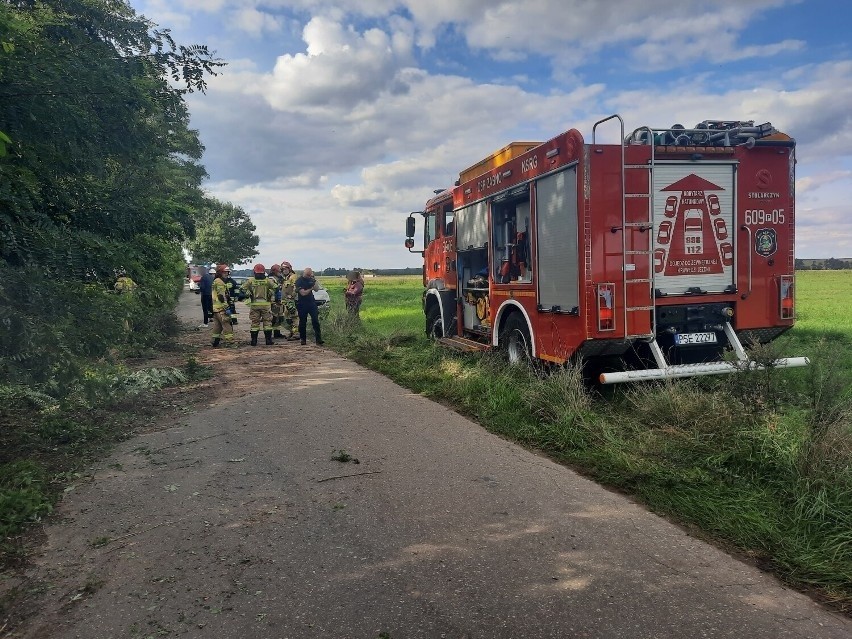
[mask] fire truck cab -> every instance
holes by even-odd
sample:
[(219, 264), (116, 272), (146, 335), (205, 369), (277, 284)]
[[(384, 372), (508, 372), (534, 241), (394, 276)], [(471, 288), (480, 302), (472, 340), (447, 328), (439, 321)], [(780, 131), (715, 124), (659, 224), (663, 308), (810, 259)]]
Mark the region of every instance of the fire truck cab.
[[(743, 344), (768, 342), (794, 324), (794, 189), (795, 141), (766, 123), (707, 120), (689, 130), (677, 124), (669, 128), (640, 127), (626, 136), (622, 118), (614, 114), (595, 123), (589, 144), (575, 128), (544, 142), (514, 142), (462, 172), (454, 187), (434, 193), (423, 210), (408, 215), (405, 246), (413, 252), (416, 216), (424, 216), (424, 310), (428, 335), (461, 350), (505, 349), (511, 362), (532, 358), (560, 364), (613, 356), (623, 359), (625, 371), (600, 374), (601, 383), (727, 373), (758, 365), (750, 360)], [(597, 143), (598, 128), (619, 124), (619, 143)], [(772, 366), (789, 367), (807, 365), (805, 357), (776, 360)]]

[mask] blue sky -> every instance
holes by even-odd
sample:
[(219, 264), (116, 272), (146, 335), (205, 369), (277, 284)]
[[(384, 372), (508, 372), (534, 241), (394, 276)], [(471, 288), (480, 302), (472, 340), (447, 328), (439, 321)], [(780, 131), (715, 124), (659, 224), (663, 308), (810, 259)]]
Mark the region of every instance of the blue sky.
[(589, 140), (595, 120), (620, 112), (629, 131), (640, 126), (694, 125), (706, 119), (767, 121), (797, 139), (797, 258), (852, 257), (852, 107), (852, 39), (848, 35), (849, 4), (826, 0), (526, 0), (130, 0), (137, 12), (171, 31), (181, 44), (205, 43), (229, 64), (219, 77), (211, 79), (208, 94), (189, 96), (192, 121), (204, 144), (209, 193), (243, 207), (252, 217), (261, 239), (259, 260), (268, 266), (285, 259), (300, 267), (418, 267), (421, 261), (402, 247), (404, 220), (410, 210), (420, 210), (434, 189), (450, 186), (463, 169), (514, 140), (544, 140), (575, 127)]

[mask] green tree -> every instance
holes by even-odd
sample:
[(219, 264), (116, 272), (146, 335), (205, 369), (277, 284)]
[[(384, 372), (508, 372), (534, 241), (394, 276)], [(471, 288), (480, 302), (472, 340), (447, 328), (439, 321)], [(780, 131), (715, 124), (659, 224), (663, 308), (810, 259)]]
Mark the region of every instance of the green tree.
[[(125, 0), (6, 0), (0, 4), (0, 127), (5, 155), (0, 156), (0, 384), (11, 378), (25, 383), (72, 378), (86, 360), (103, 356), (113, 347), (160, 339), (159, 318), (171, 309), (181, 289), (183, 265), (181, 247), (193, 233), (196, 213), (206, 202), (200, 185), (206, 174), (199, 162), (203, 149), (196, 132), (190, 129), (184, 93), (205, 90), (205, 78), (223, 65), (206, 47), (177, 45), (169, 33), (136, 14)], [(140, 286), (138, 296), (120, 298), (109, 293), (117, 273), (124, 269)], [(134, 331), (126, 331), (128, 316), (135, 316)]]
[(256, 229), (247, 213), (241, 208), (230, 203), (224, 203), (211, 199), (197, 216), (195, 222), (195, 236), (187, 244), (187, 249), (196, 263), (207, 263), (220, 262), (231, 264), (243, 262), (256, 256), (259, 239), (255, 233)]

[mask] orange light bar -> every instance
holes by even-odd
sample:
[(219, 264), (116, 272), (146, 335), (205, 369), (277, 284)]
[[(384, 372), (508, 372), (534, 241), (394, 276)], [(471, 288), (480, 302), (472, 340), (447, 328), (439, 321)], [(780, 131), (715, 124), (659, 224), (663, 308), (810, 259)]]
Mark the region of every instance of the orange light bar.
[(655, 147), (655, 153), (670, 153), (683, 154), (687, 153), (694, 154), (729, 154), (733, 153), (733, 147), (713, 146), (687, 146), (665, 145), (659, 145)]

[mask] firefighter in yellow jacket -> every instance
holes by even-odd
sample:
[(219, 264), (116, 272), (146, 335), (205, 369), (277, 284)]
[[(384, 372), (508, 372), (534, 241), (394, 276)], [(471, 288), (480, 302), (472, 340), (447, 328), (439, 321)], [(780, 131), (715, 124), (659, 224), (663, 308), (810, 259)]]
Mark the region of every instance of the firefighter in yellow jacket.
[(277, 283), (274, 278), (267, 277), (265, 267), (261, 264), (256, 264), (253, 268), (254, 275), (243, 284), (242, 289), (249, 297), (251, 345), (256, 347), (259, 331), (263, 328), (266, 345), (272, 345), (273, 319), (271, 309), (271, 305), (275, 298), (275, 293), (277, 289)]
[(220, 339), (224, 339), (225, 345), (230, 346), (234, 345), (234, 335), (230, 317), (231, 312), (229, 307), (230, 301), (229, 290), (225, 281), (225, 271), (227, 267), (224, 263), (216, 267), (215, 278), (212, 285), (212, 308), (213, 312), (212, 331), (212, 347), (219, 347)]
[(117, 279), (114, 285), (114, 290), (118, 293), (131, 293), (135, 291), (137, 287), (136, 283), (127, 275), (126, 271), (121, 270)]
[(294, 334), (294, 321), (298, 316), (296, 306), (295, 276), (292, 265), (286, 261), (281, 261), (281, 294), (283, 310), (283, 329), (286, 333), (286, 339), (291, 340), (299, 339)]
[(273, 299), (271, 306), (273, 333), (273, 338), (283, 338), (284, 336), (280, 331), (283, 320), (282, 284), (283, 280), (279, 264), (273, 264), (270, 268), (268, 278), (274, 281), (276, 286)]

